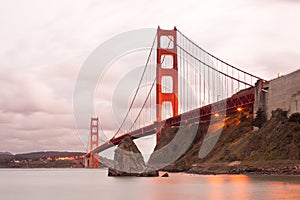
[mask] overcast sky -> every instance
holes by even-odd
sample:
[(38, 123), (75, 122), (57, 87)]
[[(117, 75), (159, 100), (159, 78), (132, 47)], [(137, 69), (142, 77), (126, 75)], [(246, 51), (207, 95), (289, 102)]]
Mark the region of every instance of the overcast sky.
[(182, 32), (202, 47), (223, 60), (246, 71), (266, 79), (276, 78), (278, 72), (288, 73), (300, 69), (300, 27), (299, 23), (300, 15), (300, 0), (236, 0), (232, 1), (220, 0), (193, 0), (181, 1), (167, 0), (163, 1), (153, 0), (133, 0), (127, 1), (117, 0), (63, 0), (57, 1), (51, 0), (0, 0), (0, 7), (0, 118), (0, 151), (9, 151), (15, 153), (45, 150), (64, 150), (85, 151), (75, 129), (72, 110), (72, 94), (77, 75), (83, 63), (90, 53), (99, 45), (113, 36), (123, 32), (141, 28), (155, 28), (159, 25), (165, 29), (176, 27)]

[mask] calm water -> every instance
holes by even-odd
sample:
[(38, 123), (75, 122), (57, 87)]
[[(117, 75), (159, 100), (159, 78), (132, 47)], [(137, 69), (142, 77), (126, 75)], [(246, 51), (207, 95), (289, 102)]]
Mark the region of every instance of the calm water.
[(33, 169), (23, 170), (6, 169), (0, 171), (0, 199), (3, 200), (92, 200), (139, 200), (143, 199), (148, 200), (184, 200), (188, 199), (192, 200), (209, 199), (219, 200), (226, 199), (235, 200), (260, 199), (287, 199), (300, 200), (300, 177), (284, 176), (251, 176), (237, 175), (203, 176), (183, 174), (170, 174), (170, 178), (112, 178), (106, 176), (106, 170), (76, 169)]

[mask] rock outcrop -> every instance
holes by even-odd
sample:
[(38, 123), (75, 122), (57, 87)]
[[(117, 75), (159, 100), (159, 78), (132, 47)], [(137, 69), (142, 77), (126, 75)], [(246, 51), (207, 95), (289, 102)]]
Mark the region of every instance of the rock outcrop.
[(150, 169), (146, 165), (142, 155), (130, 136), (126, 136), (119, 144), (116, 150), (115, 151), (114, 159), (115, 163), (114, 162), (114, 167), (110, 167), (108, 170), (108, 176), (140, 176), (144, 177), (159, 176), (158, 171)]

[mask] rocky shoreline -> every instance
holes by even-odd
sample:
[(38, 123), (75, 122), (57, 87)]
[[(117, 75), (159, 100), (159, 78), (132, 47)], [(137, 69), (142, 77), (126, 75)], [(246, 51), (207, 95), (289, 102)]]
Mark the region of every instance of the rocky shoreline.
[[(156, 159), (157, 163), (171, 163), (161, 169), (161, 171), (172, 172), (180, 172), (194, 174), (214, 175), (221, 174), (240, 174), (263, 175), (300, 175), (300, 113), (295, 113), (288, 117), (287, 112), (279, 109), (272, 112), (272, 117), (258, 128), (253, 126), (253, 113), (244, 111), (242, 115), (233, 115), (222, 121), (217, 120), (210, 123), (203, 123), (199, 124), (195, 123), (185, 127), (168, 127), (164, 128), (156, 146), (154, 150), (155, 156), (150, 156)], [(186, 143), (186, 136), (193, 134), (193, 140), (178, 159), (175, 152), (188, 146)], [(165, 162), (166, 158), (170, 158), (175, 161)], [(218, 135), (220, 127), (222, 127), (222, 133)], [(165, 145), (170, 149), (166, 150)], [(209, 149), (210, 145), (214, 148)], [(164, 150), (159, 153), (162, 148)], [(174, 140), (175, 136), (178, 139)]]
[(186, 173), (193, 174), (211, 175), (228, 174), (235, 174), (258, 175), (300, 175), (300, 161), (296, 160), (290, 161), (271, 161), (265, 162), (267, 161), (253, 162), (244, 162), (238, 161), (227, 163), (207, 163), (195, 165), (190, 168), (190, 169), (185, 171)]
[(158, 177), (159, 175), (158, 171), (152, 170), (146, 170), (142, 172), (126, 172), (110, 168), (108, 168), (108, 176), (119, 177), (117, 176), (121, 177), (126, 176), (145, 177)]
[(190, 174), (209, 175), (222, 175), (227, 174), (234, 175), (238, 174), (253, 175), (300, 175), (300, 167), (294, 166), (287, 166), (285, 167), (250, 167), (234, 168), (226, 170), (221, 170), (223, 169), (217, 170), (209, 170), (201, 168), (193, 167), (189, 170), (184, 173), (186, 173)]
[(109, 175), (123, 175), (118, 172), (128, 172), (123, 174), (126, 176), (131, 173), (135, 176), (149, 171), (148, 168), (168, 172), (182, 172), (194, 174), (214, 175), (221, 174), (240, 174), (263, 175), (300, 175), (300, 113), (295, 113), (288, 117), (287, 112), (280, 109), (272, 112), (272, 117), (259, 128), (254, 129), (253, 124), (253, 113), (244, 111), (242, 115), (233, 115), (223, 120), (217, 120), (210, 123), (194, 123), (181, 127), (177, 126), (167, 127), (161, 130), (161, 135), (147, 164), (144, 161), (141, 153), (130, 137), (126, 137), (120, 143), (115, 151), (114, 160), (114, 167), (115, 171), (111, 169)]

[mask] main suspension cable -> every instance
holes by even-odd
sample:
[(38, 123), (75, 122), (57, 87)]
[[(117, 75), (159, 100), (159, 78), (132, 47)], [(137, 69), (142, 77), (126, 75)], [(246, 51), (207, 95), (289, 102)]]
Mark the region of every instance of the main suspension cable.
[(238, 68), (228, 63), (213, 55), (208, 52), (199, 46), (194, 42), (186, 36), (181, 32), (178, 29), (177, 32), (183, 36), (183, 37), (194, 45), (202, 51), (204, 52), (213, 58), (233, 68), (236, 70), (240, 71), (241, 72), (257, 79), (259, 79), (263, 80), (263, 79), (259, 77), (249, 73)]
[(143, 79), (149, 62), (153, 49), (157, 36), (157, 34), (156, 34), (153, 41), (151, 49), (146, 62), (141, 78), (139, 82), (138, 87), (135, 93), (130, 105), (124, 118), (121, 124), (116, 132), (112, 138), (113, 139), (115, 138), (118, 133), (119, 133), (125, 122), (126, 121), (129, 114), (131, 110), (138, 93), (139, 90)]
[[(151, 87), (143, 104), (138, 114), (129, 130), (131, 130), (140, 116), (142, 111), (144, 108), (150, 96), (154, 86), (157, 79), (157, 76), (155, 76), (155, 78), (152, 83)], [(172, 41), (173, 40), (169, 40), (169, 42), (167, 46), (168, 49), (170, 45)], [(162, 60), (161, 64), (162, 66), (165, 60), (165, 55)], [(176, 45), (175, 43), (174, 45)]]

